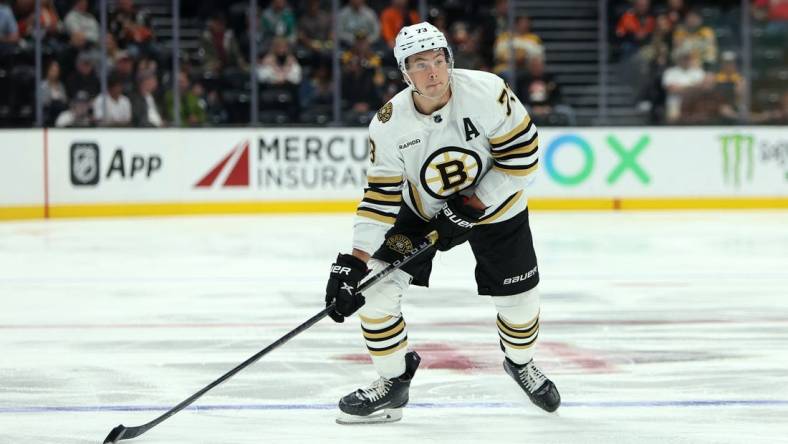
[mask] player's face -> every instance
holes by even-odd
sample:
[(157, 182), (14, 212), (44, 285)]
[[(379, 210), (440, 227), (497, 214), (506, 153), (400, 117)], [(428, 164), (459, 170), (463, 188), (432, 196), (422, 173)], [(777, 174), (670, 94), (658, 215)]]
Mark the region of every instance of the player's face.
[(443, 50), (429, 50), (414, 55), (409, 58), (407, 72), (419, 92), (428, 97), (437, 97), (444, 93), (449, 79), (448, 64)]

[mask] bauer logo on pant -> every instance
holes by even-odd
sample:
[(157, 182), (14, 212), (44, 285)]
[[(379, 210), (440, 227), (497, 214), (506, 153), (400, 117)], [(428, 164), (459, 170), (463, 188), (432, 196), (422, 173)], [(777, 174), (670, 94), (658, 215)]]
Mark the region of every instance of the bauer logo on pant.
[(525, 273), (515, 276), (507, 278), (503, 281), (503, 285), (508, 285), (517, 283), (531, 278), (537, 274), (539, 269), (535, 265), (532, 269)]
[(99, 180), (99, 147), (96, 143), (90, 142), (76, 142), (71, 145), (70, 152), (70, 161), (71, 183), (76, 186), (92, 186), (98, 184)]

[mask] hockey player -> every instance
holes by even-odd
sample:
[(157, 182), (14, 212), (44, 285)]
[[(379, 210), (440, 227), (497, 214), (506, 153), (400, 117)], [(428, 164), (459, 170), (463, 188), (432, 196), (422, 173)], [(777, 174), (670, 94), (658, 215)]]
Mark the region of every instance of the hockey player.
[(351, 393), (339, 400), (339, 424), (399, 421), (420, 357), (408, 349), (407, 330), (399, 302), (410, 284), (427, 286), (435, 250), (421, 255), (361, 295), (354, 291), (370, 270), (374, 273), (407, 254), (430, 230), (438, 231), (437, 250), (444, 251), (468, 241), (476, 260), (475, 275), (479, 294), (491, 296), (498, 313), (497, 326), (504, 357), (503, 367), (537, 406), (552, 413), (561, 405), (558, 390), (533, 362), (534, 347), (539, 331), (538, 269), (528, 219), (527, 199), (523, 191), (538, 167), (538, 132), (525, 109), (500, 77), (486, 72), (453, 69), (452, 53), (443, 34), (434, 26), (425, 22), (403, 28), (395, 39), (394, 56), (408, 86), (382, 107), (369, 126), (371, 167), (368, 172), (368, 185), (356, 214), (352, 254), (339, 254), (332, 268), (326, 291), (326, 304), (336, 302), (331, 317), (339, 323), (358, 310), (365, 343), (380, 378), (367, 387)]

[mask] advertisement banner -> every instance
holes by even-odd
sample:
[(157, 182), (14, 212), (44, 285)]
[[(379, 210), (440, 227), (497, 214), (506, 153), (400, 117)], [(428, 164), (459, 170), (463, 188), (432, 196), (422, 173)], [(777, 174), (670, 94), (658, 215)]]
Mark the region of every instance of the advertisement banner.
[(258, 129), (223, 130), (76, 130), (50, 131), (52, 203), (72, 204), (98, 202), (196, 202), (238, 200), (248, 201), (337, 200), (360, 198), (365, 181), (369, 150), (366, 130), (278, 129), (274, 130)]
[(0, 135), (0, 186), (0, 207), (17, 207), (34, 206), (43, 207), (45, 199), (44, 184), (44, 134), (42, 130), (1, 130)]
[[(4, 158), (0, 172), (0, 216), (7, 219), (18, 217), (245, 212), (352, 211), (362, 194), (369, 162), (369, 145), (366, 128), (299, 129), (295, 128), (183, 129), (95, 129), (7, 130), (0, 133), (0, 153)], [(690, 128), (544, 128), (539, 131), (540, 168), (526, 192), (536, 208), (570, 209), (575, 208), (765, 208), (788, 207), (788, 131), (778, 127), (698, 127)]]
[(616, 198), (639, 197), (697, 197), (788, 196), (788, 132), (777, 128), (740, 129), (733, 128), (609, 128), (557, 131), (553, 129), (540, 130), (541, 172), (529, 195), (537, 197), (609, 197)]

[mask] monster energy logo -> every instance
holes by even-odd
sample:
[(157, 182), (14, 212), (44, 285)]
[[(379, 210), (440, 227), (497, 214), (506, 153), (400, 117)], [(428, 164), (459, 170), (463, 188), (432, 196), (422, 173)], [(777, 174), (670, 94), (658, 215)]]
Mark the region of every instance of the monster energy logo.
[(741, 183), (742, 169), (745, 173), (747, 182), (752, 182), (754, 175), (754, 136), (750, 135), (734, 134), (720, 136), (720, 139), (722, 143), (723, 171), (724, 182), (728, 184), (732, 183), (738, 187)]

